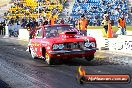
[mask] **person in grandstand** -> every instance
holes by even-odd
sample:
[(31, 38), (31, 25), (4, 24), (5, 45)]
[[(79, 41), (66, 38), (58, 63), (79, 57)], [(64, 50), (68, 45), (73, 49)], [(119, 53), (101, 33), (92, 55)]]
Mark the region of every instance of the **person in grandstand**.
[(43, 23), (43, 25), (48, 25), (49, 23), (48, 19), (46, 17)]
[(66, 21), (62, 18), (61, 17), (60, 24), (64, 24), (65, 22)]

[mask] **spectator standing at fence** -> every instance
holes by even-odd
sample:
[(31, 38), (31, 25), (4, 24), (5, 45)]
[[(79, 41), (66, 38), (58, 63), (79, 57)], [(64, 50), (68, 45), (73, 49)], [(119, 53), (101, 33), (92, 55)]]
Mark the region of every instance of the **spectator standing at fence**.
[(126, 34), (126, 24), (125, 19), (123, 14), (118, 20), (118, 27), (121, 31), (121, 34), (124, 35)]
[(5, 21), (2, 23), (3, 35), (5, 35), (5, 25), (6, 27)]
[(108, 15), (105, 15), (103, 20), (102, 23), (104, 29), (107, 35), (108, 27), (108, 22), (109, 20)]
[(0, 35), (2, 35), (2, 23), (0, 23)]
[(0, 35), (4, 35), (4, 25), (5, 19), (1, 17), (0, 18)]
[(79, 29), (80, 31), (83, 35), (87, 35), (87, 22), (88, 24), (86, 17), (85, 19), (85, 15), (82, 15), (78, 22)]
[(10, 23), (8, 24), (9, 30), (9, 37), (13, 36), (14, 26), (13, 25), (15, 24)]

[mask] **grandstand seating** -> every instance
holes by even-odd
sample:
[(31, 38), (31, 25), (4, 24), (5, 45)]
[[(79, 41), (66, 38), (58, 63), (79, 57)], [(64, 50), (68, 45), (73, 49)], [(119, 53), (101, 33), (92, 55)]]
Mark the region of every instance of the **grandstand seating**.
[[(57, 8), (59, 12), (61, 12), (63, 8), (63, 5), (59, 3), (58, 4), (54, 3), (55, 4), (51, 3), (53, 4), (50, 3), (49, 5), (49, 2), (45, 3), (41, 2), (38, 2), (38, 0), (18, 0), (18, 3), (19, 1), (22, 5), (23, 3), (23, 7), (21, 7), (18, 5), (12, 5), (12, 6), (9, 10), (10, 13), (12, 13), (6, 16), (6, 17), (10, 19), (10, 18), (14, 17), (12, 18), (16, 18), (16, 16), (22, 17), (26, 17), (24, 16), (28, 17), (37, 18), (38, 16), (38, 7), (39, 9), (38, 5), (40, 5), (41, 8), (45, 7), (49, 10), (46, 10), (46, 16), (50, 17), (51, 13), (52, 15), (52, 11), (55, 7), (56, 10)], [(40, 14), (43, 15), (43, 12), (39, 12), (39, 16)], [(55, 17), (59, 17), (56, 15), (58, 15), (56, 12)], [(24, 14), (29, 14), (27, 16)], [(28, 7), (29, 10), (27, 10)], [(15, 4), (17, 3), (16, 1)]]
[[(77, 2), (78, 0), (75, 0), (75, 3), (74, 3), (71, 16), (74, 18), (79, 18), (82, 14), (83, 13), (88, 17), (90, 22), (93, 23), (94, 23), (94, 19), (97, 18), (98, 18), (98, 20), (102, 21), (103, 16), (104, 12), (105, 11), (109, 11), (110, 17), (111, 20), (115, 20), (114, 21), (116, 25), (117, 19), (118, 17), (123, 13), (124, 13), (127, 14), (128, 12), (127, 0), (124, 0), (125, 1), (124, 3), (120, 2), (120, 3), (118, 2), (123, 0), (115, 0), (114, 1), (112, 0), (80, 0), (81, 1), (88, 1), (84, 3), (82, 2)], [(45, 13), (42, 13), (45, 11), (40, 11), (39, 14), (40, 15), (41, 13), (41, 16), (46, 16), (50, 17), (52, 13), (52, 11), (54, 8), (58, 10), (60, 13), (63, 9), (63, 5), (57, 2), (51, 3), (47, 0), (47, 2), (46, 3), (42, 2), (39, 2), (44, 0), (42, 0), (16, 0), (22, 3), (24, 7), (19, 6), (15, 5), (14, 5), (9, 9), (9, 13), (11, 13), (7, 15), (7, 19), (8, 17), (9, 19), (13, 17), (14, 18), (16, 18), (16, 16), (23, 17), (28, 17), (37, 18), (38, 16), (38, 8), (41, 9), (39, 8), (42, 7), (41, 8), (45, 8), (46, 6), (46, 10), (47, 9)], [(115, 11), (115, 7), (116, 9), (118, 4), (118, 9), (120, 6), (120, 9), (119, 9), (122, 13), (117, 13), (119, 12)], [(127, 23), (131, 22), (129, 20), (129, 19), (126, 19)], [(58, 13), (57, 14), (56, 12), (55, 17), (58, 17)], [(28, 9), (26, 8), (30, 9), (29, 11), (25, 9)], [(39, 7), (37, 6), (40, 5), (40, 6), (41, 7)], [(29, 15), (24, 15), (27, 14)], [(109, 1), (109, 5), (108, 3)], [(102, 2), (103, 1), (105, 2)]]
[[(103, 17), (104, 11), (108, 11), (108, 12), (110, 15), (110, 19), (114, 21), (115, 24), (117, 24), (117, 19), (120, 15), (121, 16), (122, 13), (127, 14), (128, 14), (128, 11), (127, 0), (124, 0), (124, 4), (122, 1), (123, 0), (113, 0), (115, 1), (111, 0), (87, 0), (87, 1), (88, 2), (79, 2), (79, 0), (75, 0), (75, 3), (74, 3), (71, 15), (73, 18), (79, 18), (82, 14), (82, 13), (89, 17), (89, 20), (93, 21), (93, 20), (96, 16), (101, 22)], [(115, 14), (115, 11), (116, 7), (117, 9), (117, 4), (120, 12), (118, 14), (117, 10)], [(126, 22), (129, 23), (129, 19), (126, 19)], [(80, 9), (81, 11), (79, 14)], [(82, 0), (80, 0), (82, 1), (84, 1)], [(84, 0), (85, 1), (86, 1), (86, 0)], [(105, 2), (102, 2), (103, 1)]]

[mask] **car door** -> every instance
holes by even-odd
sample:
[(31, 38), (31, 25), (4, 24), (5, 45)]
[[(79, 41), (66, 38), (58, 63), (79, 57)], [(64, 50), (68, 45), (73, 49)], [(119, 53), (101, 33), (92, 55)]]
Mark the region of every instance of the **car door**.
[(34, 49), (36, 53), (40, 58), (42, 54), (42, 49), (41, 42), (43, 38), (43, 27), (39, 27), (39, 29), (38, 27), (35, 35), (34, 47), (36, 47)]

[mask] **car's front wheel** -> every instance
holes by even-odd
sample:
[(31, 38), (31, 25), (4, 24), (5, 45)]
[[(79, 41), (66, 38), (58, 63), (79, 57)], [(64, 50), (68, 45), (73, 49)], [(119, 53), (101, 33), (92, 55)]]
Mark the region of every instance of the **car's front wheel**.
[(51, 58), (49, 54), (47, 52), (45, 55), (45, 59), (48, 65), (54, 65), (62, 63), (61, 62), (61, 60), (56, 58)]
[(94, 54), (90, 55), (84, 58), (88, 61), (92, 61), (94, 58)]
[(53, 65), (54, 61), (53, 63), (53, 60), (47, 52), (46, 51), (45, 58), (46, 61), (48, 63), (46, 64)]

